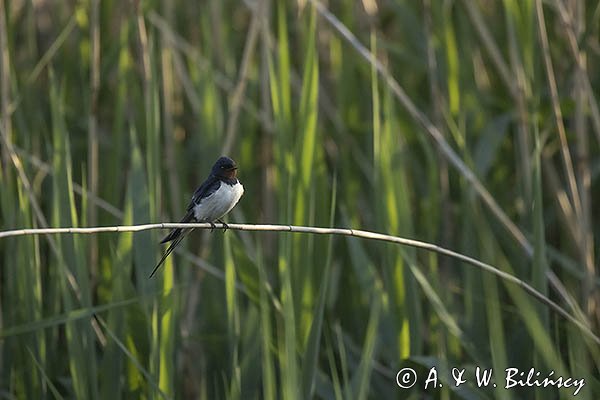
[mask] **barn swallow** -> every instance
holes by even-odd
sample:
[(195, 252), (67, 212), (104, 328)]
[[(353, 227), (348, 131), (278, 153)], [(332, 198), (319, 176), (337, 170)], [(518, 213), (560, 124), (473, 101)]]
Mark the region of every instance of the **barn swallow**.
[[(225, 215), (237, 204), (244, 192), (244, 187), (237, 178), (237, 166), (234, 160), (228, 157), (223, 156), (218, 159), (213, 166), (210, 174), (206, 180), (201, 184), (195, 192), (190, 203), (187, 208), (187, 212), (181, 221), (182, 223), (193, 222), (201, 223), (206, 222), (210, 223), (214, 229), (214, 221), (222, 223), (227, 230), (227, 225), (220, 219)], [(193, 230), (193, 228), (174, 228), (166, 237), (161, 240), (160, 244), (171, 242), (169, 247), (156, 266), (150, 275), (150, 279), (169, 255), (180, 243), (187, 234)]]

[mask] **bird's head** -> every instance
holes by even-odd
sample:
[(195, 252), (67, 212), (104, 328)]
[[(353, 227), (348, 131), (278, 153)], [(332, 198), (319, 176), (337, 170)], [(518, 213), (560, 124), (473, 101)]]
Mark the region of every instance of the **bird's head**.
[(230, 179), (235, 178), (237, 173), (237, 166), (234, 160), (228, 157), (224, 156), (218, 159), (215, 163), (212, 168), (211, 174), (215, 176)]

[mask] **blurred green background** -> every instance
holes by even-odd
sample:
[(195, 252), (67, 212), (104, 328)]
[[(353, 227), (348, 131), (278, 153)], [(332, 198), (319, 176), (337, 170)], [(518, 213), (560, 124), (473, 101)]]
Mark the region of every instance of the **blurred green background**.
[[(0, 223), (3, 228), (118, 225), (177, 221), (218, 155), (227, 154), (236, 160), (246, 193), (228, 221), (350, 227), (423, 240), (478, 258), (526, 281), (598, 332), (600, 327), (598, 260), (600, 144), (600, 1), (566, 0), (393, 1), (379, 0), (313, 2), (304, 0), (100, 1), (0, 0)], [(157, 241), (167, 232), (151, 231), (133, 234), (26, 236), (0, 240), (0, 398), (20, 398), (379, 399), (573, 398), (574, 388), (504, 388), (504, 369), (511, 367), (559, 376), (586, 379), (578, 399), (600, 399), (600, 350), (583, 332), (514, 286), (460, 262), (424, 251), (353, 238), (281, 233), (195, 231), (152, 280), (147, 277), (163, 250)], [(402, 368), (414, 368), (420, 379), (412, 389), (400, 389), (395, 376)], [(474, 367), (493, 368), (497, 386), (477, 387)], [(424, 389), (425, 378), (435, 365), (442, 387)], [(467, 383), (455, 388), (449, 370), (464, 367)]]

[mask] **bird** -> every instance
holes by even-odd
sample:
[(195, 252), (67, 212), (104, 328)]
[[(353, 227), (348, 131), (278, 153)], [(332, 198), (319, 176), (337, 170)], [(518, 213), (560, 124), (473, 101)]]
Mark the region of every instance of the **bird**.
[[(207, 179), (195, 191), (187, 208), (187, 212), (180, 222), (184, 223), (191, 222), (209, 222), (212, 227), (211, 232), (216, 226), (215, 221), (222, 223), (225, 231), (229, 226), (220, 219), (234, 208), (244, 193), (244, 187), (237, 178), (237, 165), (234, 160), (226, 156), (222, 156), (216, 160)], [(153, 276), (165, 260), (180, 243), (187, 234), (191, 232), (194, 228), (175, 228), (161, 240), (161, 244), (172, 242), (167, 250), (153, 270), (149, 277)]]

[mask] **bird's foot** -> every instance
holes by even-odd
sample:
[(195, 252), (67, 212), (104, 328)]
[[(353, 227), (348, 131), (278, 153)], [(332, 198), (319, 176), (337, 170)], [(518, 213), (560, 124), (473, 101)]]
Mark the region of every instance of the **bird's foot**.
[(217, 221), (223, 225), (223, 230), (224, 228), (223, 232), (226, 232), (229, 228), (228, 224), (227, 224), (223, 221), (221, 219), (217, 219)]
[(216, 230), (216, 226), (213, 222), (209, 222), (211, 226), (210, 232), (212, 233), (215, 228)]

